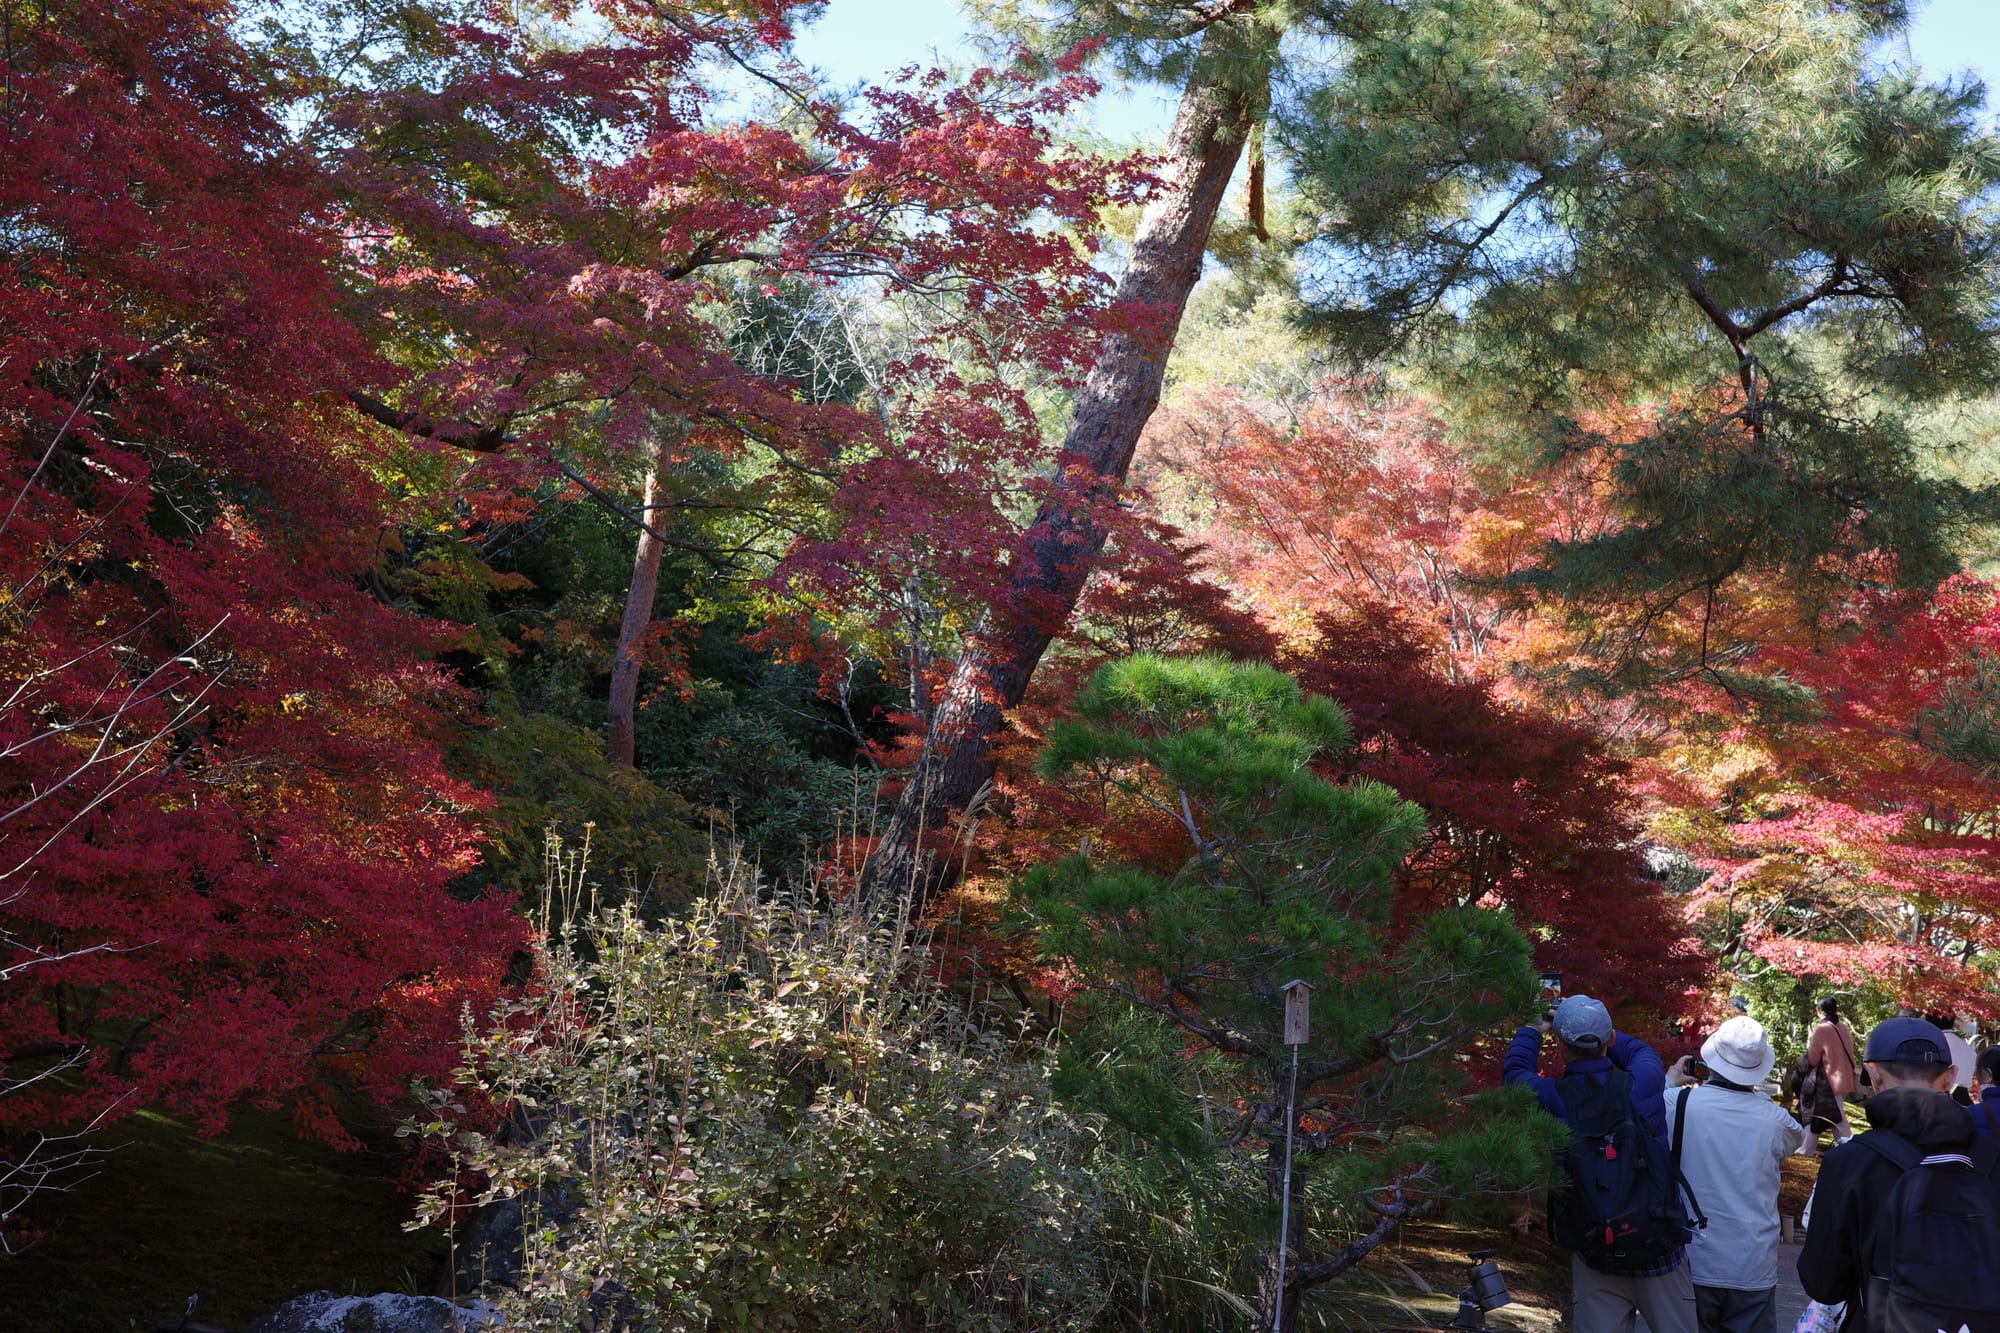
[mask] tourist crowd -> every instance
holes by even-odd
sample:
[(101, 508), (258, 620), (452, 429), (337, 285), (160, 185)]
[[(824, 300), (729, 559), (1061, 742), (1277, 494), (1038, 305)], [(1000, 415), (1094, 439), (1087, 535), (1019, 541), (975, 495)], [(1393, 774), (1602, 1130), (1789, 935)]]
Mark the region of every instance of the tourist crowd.
[[(1792, 1153), (1817, 1154), (1821, 1134), (1831, 1135), (1808, 1206), (1797, 1278), (1811, 1300), (1794, 1333), (2000, 1333), (2000, 1064), (2000, 1045), (1980, 1052), (1942, 1016), (1903, 1015), (1874, 1025), (1859, 1048), (1834, 998), (1820, 1003), (1820, 1021), (1786, 1089), (1797, 1118), (1772, 1095), (1774, 1053), (1767, 1033), (1738, 1003), (1693, 1056), (1668, 1067), (1654, 1047), (1617, 1029), (1602, 1002), (1577, 994), (1517, 1033), (1505, 1057), (1504, 1082), (1530, 1087), (1544, 1109), (1570, 1127), (1561, 1187), (1551, 1196), (1550, 1233), (1572, 1253), (1574, 1333), (1630, 1333), (1641, 1314), (1653, 1333), (1777, 1333), (1781, 1166)], [(1560, 1077), (1540, 1073), (1544, 1038), (1552, 1032), (1564, 1058)], [(1859, 1101), (1869, 1129), (1857, 1134), (1846, 1115), (1849, 1101)]]

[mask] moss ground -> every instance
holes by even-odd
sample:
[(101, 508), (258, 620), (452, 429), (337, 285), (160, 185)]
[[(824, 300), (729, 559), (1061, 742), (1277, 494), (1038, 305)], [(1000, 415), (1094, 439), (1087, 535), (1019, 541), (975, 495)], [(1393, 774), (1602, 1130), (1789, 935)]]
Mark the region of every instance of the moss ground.
[(428, 1289), (442, 1236), (401, 1230), (414, 1202), (399, 1183), (397, 1159), (383, 1152), (340, 1152), (296, 1139), (284, 1117), (248, 1112), (239, 1115), (227, 1134), (204, 1140), (182, 1121), (141, 1111), (105, 1131), (102, 1142), (118, 1146), (96, 1175), (65, 1196), (41, 1199), (31, 1213), (41, 1237), (25, 1255), (0, 1262), (0, 1333), (126, 1333), (181, 1314), (191, 1293), (200, 1295), (195, 1321), (237, 1330), (293, 1295), (320, 1288), (349, 1293)]

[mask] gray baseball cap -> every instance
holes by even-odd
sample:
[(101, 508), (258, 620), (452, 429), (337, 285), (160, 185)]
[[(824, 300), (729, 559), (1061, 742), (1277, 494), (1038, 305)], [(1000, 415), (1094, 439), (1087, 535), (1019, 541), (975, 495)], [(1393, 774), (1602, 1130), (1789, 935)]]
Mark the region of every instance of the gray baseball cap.
[(1602, 1003), (1586, 995), (1579, 994), (1565, 998), (1555, 1009), (1552, 1021), (1553, 1031), (1565, 1044), (1580, 1050), (1602, 1052), (1609, 1046), (1614, 1030), (1610, 1014)]

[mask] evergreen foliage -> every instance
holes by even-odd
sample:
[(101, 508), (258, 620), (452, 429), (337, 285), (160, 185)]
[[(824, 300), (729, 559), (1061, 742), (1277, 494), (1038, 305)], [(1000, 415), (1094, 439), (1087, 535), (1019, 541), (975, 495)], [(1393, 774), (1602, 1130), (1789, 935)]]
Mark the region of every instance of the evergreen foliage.
[[(1544, 459), (1594, 459), (1614, 483), (1625, 522), (1601, 537), (1553, 548), (1526, 585), (1587, 604), (1614, 689), (1659, 683), (1634, 646), (1667, 613), (1700, 614), (1724, 584), (1746, 572), (1781, 575), (1809, 614), (1867, 553), (1888, 552), (1897, 581), (1927, 585), (1950, 573), (1971, 530), (1995, 517), (1995, 492), (1943, 478), (1909, 425), (1915, 405), (1993, 385), (1994, 212), (2000, 145), (1982, 123), (1978, 84), (1926, 85), (1874, 55), (1907, 19), (1902, 7), (1803, 0), (1660, 0), (1640, 8), (1610, 0), (1427, 0), (1353, 6), (1353, 43), (1341, 77), (1302, 91), (1281, 110), (1282, 135), (1319, 222), (1305, 263), (1316, 324), (1356, 356), (1403, 349), (1435, 375), (1446, 399), (1545, 448)], [(1616, 401), (1651, 405), (1641, 421), (1608, 425), (1599, 412)], [(1705, 639), (1689, 654), (1697, 670), (1717, 665)]]
[(1313, 766), (1347, 747), (1350, 732), (1341, 708), (1270, 667), (1209, 657), (1166, 659), (1142, 655), (1105, 665), (1076, 701), (1076, 718), (1053, 726), (1039, 764), (1045, 777), (1088, 789), (1108, 807), (1162, 814), (1181, 828), (1181, 846), (1149, 862), (1099, 858), (1090, 847), (1024, 875), (1016, 892), (1022, 923), (1076, 989), (1082, 1027), (1062, 1048), (1058, 1087), (1102, 1116), (1169, 1194), (1249, 1187), (1263, 1207), (1195, 1209), (1230, 1230), (1232, 1288), (1263, 1284), (1268, 1316), (1286, 1117), (1281, 985), (1296, 979), (1312, 984), (1311, 1041), (1299, 1052), (1296, 1178), (1286, 1302), (1356, 1262), (1400, 1220), (1447, 1200), (1496, 1199), (1540, 1179), (1546, 1126), (1514, 1102), (1468, 1102), (1460, 1060), (1477, 1036), (1533, 1000), (1528, 944), (1504, 913), (1456, 905), (1409, 921), (1396, 918), (1389, 876), (1423, 829), (1421, 812), (1379, 782), (1328, 782)]

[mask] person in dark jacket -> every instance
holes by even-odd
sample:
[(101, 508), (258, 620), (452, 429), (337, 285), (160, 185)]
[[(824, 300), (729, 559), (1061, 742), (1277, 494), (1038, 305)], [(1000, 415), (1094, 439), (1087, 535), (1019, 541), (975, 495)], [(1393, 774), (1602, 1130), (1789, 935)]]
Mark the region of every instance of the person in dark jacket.
[[(1826, 1154), (1815, 1189), (1811, 1222), (1797, 1266), (1800, 1283), (1811, 1298), (1824, 1304), (1848, 1303), (1845, 1333), (1870, 1333), (1874, 1328), (1863, 1305), (1866, 1277), (1875, 1258), (1881, 1211), (1901, 1171), (1888, 1159), (1855, 1143)], [(1941, 1030), (1919, 1018), (1900, 1017), (1878, 1024), (1869, 1034), (1863, 1056), (1875, 1091), (1864, 1107), (1873, 1133), (1892, 1133), (1926, 1154), (1969, 1151), (1975, 1131), (1970, 1117), (1948, 1094), (1954, 1082), (1953, 1056)]]
[[(1547, 1022), (1518, 1030), (1503, 1062), (1503, 1083), (1530, 1086), (1544, 1110), (1567, 1124), (1569, 1119), (1558, 1089), (1558, 1080), (1538, 1074), (1543, 1035), (1553, 1030), (1567, 1059), (1561, 1080), (1586, 1079), (1602, 1085), (1613, 1069), (1622, 1069), (1631, 1076), (1630, 1097), (1637, 1117), (1664, 1146), (1667, 1130), (1664, 1099), (1665, 1067), (1658, 1053), (1638, 1038), (1616, 1032), (1606, 1006), (1589, 996), (1577, 995), (1564, 999)], [(1644, 1273), (1603, 1273), (1589, 1267), (1579, 1254), (1572, 1254), (1573, 1333), (1624, 1333), (1633, 1327), (1633, 1312), (1643, 1315), (1653, 1333), (1697, 1333), (1696, 1296), (1684, 1251), (1677, 1251), (1664, 1263)]]
[(1976, 1061), (1972, 1104), (1969, 1111), (1976, 1130), (2000, 1142), (2000, 1046), (1989, 1046), (1980, 1052)]

